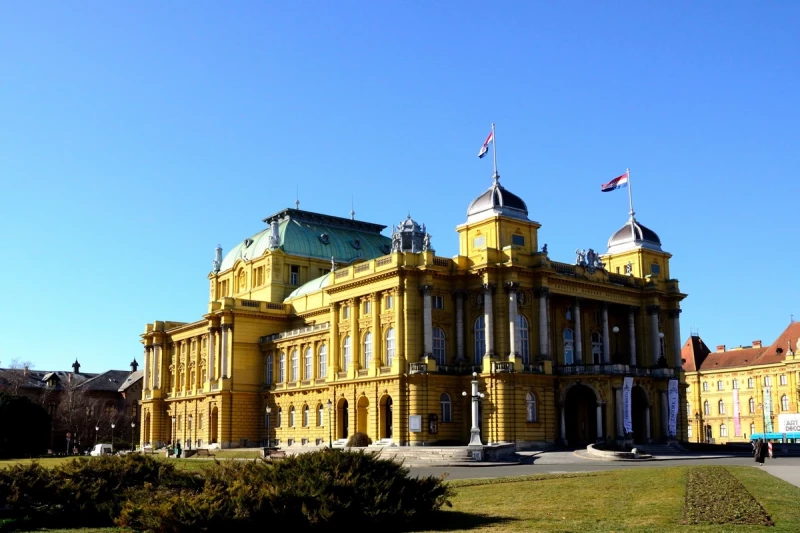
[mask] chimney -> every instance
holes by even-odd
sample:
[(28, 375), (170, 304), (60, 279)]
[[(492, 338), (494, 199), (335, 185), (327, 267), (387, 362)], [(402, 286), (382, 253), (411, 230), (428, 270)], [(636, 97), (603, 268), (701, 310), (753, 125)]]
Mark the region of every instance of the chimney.
[(79, 374), (80, 365), (77, 359), (76, 359), (74, 363), (72, 365), (73, 370), (75, 374)]
[(762, 341), (760, 340), (753, 340), (752, 343), (753, 348), (761, 348), (762, 346)]
[(28, 376), (29, 374), (29, 367), (26, 363), (23, 368), (23, 374), (24, 376)]
[(138, 363), (135, 358), (134, 358), (132, 362), (130, 364), (131, 369), (131, 373), (133, 373), (137, 371), (138, 367)]
[(725, 352), (726, 350), (726, 345), (717, 345), (716, 350), (716, 352)]

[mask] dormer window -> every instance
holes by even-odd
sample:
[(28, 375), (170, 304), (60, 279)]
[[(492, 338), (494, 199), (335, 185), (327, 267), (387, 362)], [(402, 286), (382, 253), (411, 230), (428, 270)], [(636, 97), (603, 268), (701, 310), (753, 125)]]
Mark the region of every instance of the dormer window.
[(329, 235), (325, 233), (323, 233), (319, 235), (319, 241), (323, 244), (328, 245), (329, 243)]
[(361, 244), (360, 239), (356, 239), (352, 241), (351, 244), (354, 249), (358, 250), (361, 248)]

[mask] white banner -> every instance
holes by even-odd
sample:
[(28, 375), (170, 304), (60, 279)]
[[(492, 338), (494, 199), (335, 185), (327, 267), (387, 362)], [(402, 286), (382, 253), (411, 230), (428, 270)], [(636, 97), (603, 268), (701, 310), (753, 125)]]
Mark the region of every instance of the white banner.
[(773, 433), (773, 424), (771, 418), (771, 391), (770, 387), (765, 387), (763, 390), (764, 397), (763, 400), (763, 404), (765, 427), (765, 433)]
[(633, 433), (631, 410), (631, 394), (633, 383), (633, 377), (624, 377), (622, 394), (623, 408), (623, 427), (626, 435)]
[(670, 437), (675, 437), (677, 434), (677, 420), (679, 405), (678, 380), (669, 380), (668, 394), (669, 412), (669, 422), (668, 431)]
[(800, 414), (778, 414), (779, 430), (780, 433), (800, 432)]

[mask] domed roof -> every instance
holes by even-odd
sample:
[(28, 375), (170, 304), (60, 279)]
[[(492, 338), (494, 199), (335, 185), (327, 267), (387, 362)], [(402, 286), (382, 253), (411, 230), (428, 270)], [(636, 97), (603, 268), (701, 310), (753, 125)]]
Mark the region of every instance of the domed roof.
[(488, 190), (472, 201), (468, 208), (467, 217), (467, 222), (473, 222), (487, 218), (495, 215), (499, 215), (526, 220), (528, 220), (528, 211), (525, 202), (519, 197), (509, 191), (499, 184), (499, 176), (495, 175), (493, 184)]
[(615, 253), (641, 247), (658, 251), (662, 251), (660, 238), (655, 232), (641, 224), (632, 216), (631, 216), (627, 223), (612, 235), (608, 242), (608, 253)]

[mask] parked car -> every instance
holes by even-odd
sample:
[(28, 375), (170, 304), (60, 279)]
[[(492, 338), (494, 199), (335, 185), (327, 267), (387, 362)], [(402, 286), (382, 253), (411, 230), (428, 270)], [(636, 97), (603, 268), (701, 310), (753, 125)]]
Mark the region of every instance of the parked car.
[(113, 453), (111, 444), (96, 444), (91, 451), (89, 455), (94, 456), (109, 455)]

